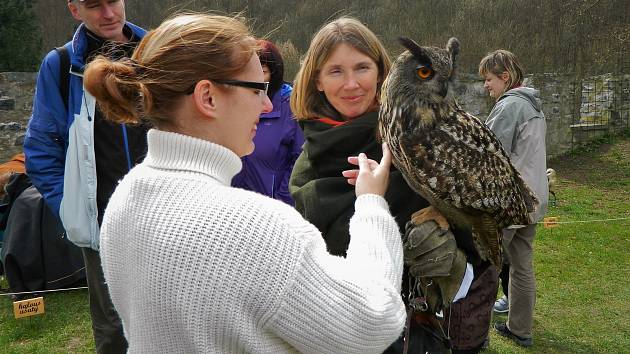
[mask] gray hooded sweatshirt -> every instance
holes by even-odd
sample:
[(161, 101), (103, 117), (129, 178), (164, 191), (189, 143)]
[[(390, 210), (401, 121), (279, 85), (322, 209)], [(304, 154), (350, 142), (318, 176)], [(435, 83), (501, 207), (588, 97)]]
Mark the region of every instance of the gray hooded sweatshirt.
[(510, 157), (512, 163), (535, 194), (539, 201), (539, 205), (534, 212), (530, 214), (532, 222), (540, 221), (544, 216), (547, 210), (548, 198), (548, 182), (546, 174), (546, 147), (545, 143), (546, 127), (545, 117), (542, 111), (539, 91), (528, 87), (518, 87), (505, 92), (499, 99), (488, 116), (486, 124), (495, 134)]

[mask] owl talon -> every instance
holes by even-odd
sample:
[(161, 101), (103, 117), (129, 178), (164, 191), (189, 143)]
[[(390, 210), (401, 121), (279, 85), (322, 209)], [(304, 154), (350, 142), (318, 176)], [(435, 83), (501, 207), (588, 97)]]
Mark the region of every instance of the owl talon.
[(427, 221), (432, 220), (438, 224), (442, 230), (448, 230), (450, 226), (447, 220), (435, 207), (429, 206), (418, 211), (412, 214), (411, 220), (415, 225), (419, 225)]

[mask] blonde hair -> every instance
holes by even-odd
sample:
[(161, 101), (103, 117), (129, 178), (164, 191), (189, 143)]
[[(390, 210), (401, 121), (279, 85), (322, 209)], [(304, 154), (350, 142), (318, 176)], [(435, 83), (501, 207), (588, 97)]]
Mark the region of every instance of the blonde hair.
[(508, 80), (506, 83), (506, 88), (504, 92), (521, 85), (524, 79), (524, 72), (520, 63), (515, 55), (509, 51), (500, 49), (487, 54), (480, 62), (478, 71), (481, 77), (485, 78), (486, 74), (491, 73), (500, 78), (504, 71), (508, 73)]
[(379, 75), (379, 82), (377, 88), (376, 98), (380, 98), (380, 91), (383, 80), (387, 75), (391, 66), (391, 61), (384, 47), (375, 34), (359, 21), (353, 18), (342, 17), (323, 26), (314, 36), (300, 68), (296, 76), (295, 85), (290, 102), (293, 115), (299, 120), (307, 120), (322, 117), (339, 118), (339, 113), (328, 102), (323, 94), (317, 90), (316, 81), (321, 69), (325, 64), (329, 57), (339, 44), (344, 43), (350, 45), (357, 50), (371, 58), (377, 64)]
[(137, 123), (145, 118), (158, 127), (176, 125), (171, 114), (182, 96), (190, 93), (190, 89), (201, 79), (227, 79), (239, 72), (247, 65), (252, 55), (256, 53), (257, 47), (248, 27), (239, 19), (216, 15), (190, 13), (178, 15), (167, 20), (146, 35), (135, 50), (131, 59), (116, 61), (100, 56), (90, 63), (84, 73), (84, 86), (97, 100), (101, 110), (109, 120), (120, 123)]

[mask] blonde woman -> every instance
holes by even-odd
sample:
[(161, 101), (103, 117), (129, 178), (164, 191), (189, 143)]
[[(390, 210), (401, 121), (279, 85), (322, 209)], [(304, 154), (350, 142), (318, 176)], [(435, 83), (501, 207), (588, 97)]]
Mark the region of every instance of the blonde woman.
[[(320, 230), (330, 253), (342, 256), (350, 255), (350, 247), (354, 240), (349, 224), (356, 207), (356, 193), (341, 174), (348, 168), (348, 156), (353, 156), (362, 151), (367, 151), (368, 155), (380, 158), (381, 147), (377, 140), (376, 129), (380, 105), (379, 100), (382, 83), (389, 72), (391, 62), (382, 44), (376, 35), (357, 19), (342, 17), (324, 25), (314, 36), (295, 81), (295, 86), (291, 101), (292, 110), (304, 129), (305, 141), (303, 152), (297, 160), (290, 181), (290, 188), (297, 210)], [(411, 190), (398, 170), (392, 169), (386, 198), (400, 230), (404, 231), (412, 213), (428, 206), (428, 202)], [(406, 342), (410, 353), (439, 352), (446, 350), (446, 336), (434, 335), (442, 329), (428, 327), (420, 316), (412, 316)], [(472, 279), (472, 269), (468, 278), (463, 277), (466, 268), (465, 261), (451, 267), (449, 294), (444, 294), (444, 302), (449, 303), (465, 295)], [(438, 246), (436, 241), (454, 237), (449, 231), (448, 236), (434, 232), (427, 236), (422, 246), (446, 252), (455, 252), (454, 244)], [(425, 274), (429, 271), (426, 260), (428, 253), (419, 252), (417, 270)], [(405, 342), (402, 335), (385, 353), (402, 353)], [(410, 293), (407, 287), (409, 276), (403, 279), (404, 297)], [(473, 343), (468, 347), (478, 347), (486, 336), (485, 331), (478, 343)], [(449, 332), (453, 339), (458, 334), (448, 329), (441, 333)], [(453, 341), (454, 347), (459, 347), (461, 342)], [(438, 297), (432, 296), (429, 303)], [(470, 333), (465, 333), (465, 337), (471, 337)]]

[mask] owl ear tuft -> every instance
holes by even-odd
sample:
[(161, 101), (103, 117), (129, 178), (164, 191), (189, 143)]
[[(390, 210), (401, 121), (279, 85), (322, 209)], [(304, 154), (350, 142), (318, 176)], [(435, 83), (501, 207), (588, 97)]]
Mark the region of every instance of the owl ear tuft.
[(431, 65), (432, 63), (429, 57), (421, 47), (414, 41), (408, 38), (404, 37), (399, 37), (400, 42), (420, 63)]
[(448, 41), (446, 46), (446, 50), (450, 53), (452, 63), (455, 65), (456, 59), (459, 53), (460, 49), (460, 43), (458, 39), (454, 37), (451, 37)]

